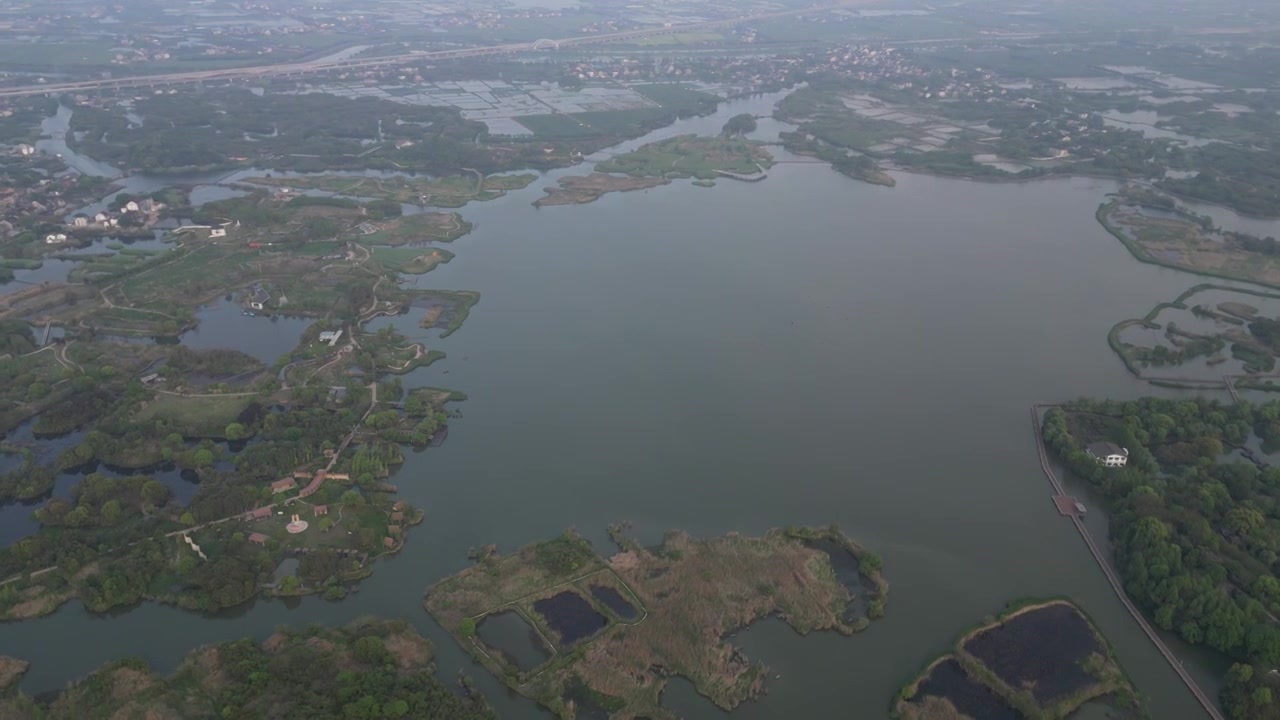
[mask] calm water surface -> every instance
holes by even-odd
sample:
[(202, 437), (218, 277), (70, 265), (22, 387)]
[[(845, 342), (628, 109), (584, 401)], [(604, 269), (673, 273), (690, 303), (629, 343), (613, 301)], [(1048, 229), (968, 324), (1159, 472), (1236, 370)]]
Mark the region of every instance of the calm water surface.
[[(547, 717), (528, 702), (513, 697), (461, 652), (421, 609), (423, 588), (466, 565), (467, 549), (495, 541), (504, 552), (575, 526), (607, 553), (606, 524), (628, 520), (644, 542), (673, 527), (704, 535), (833, 522), (883, 556), (892, 591), (886, 617), (855, 638), (819, 633), (802, 638), (774, 620), (739, 634), (734, 641), (774, 669), (766, 697), (735, 712), (734, 717), (879, 717), (898, 687), (965, 628), (1020, 596), (1071, 595), (1095, 618), (1161, 719), (1200, 718), (1192, 699), (1122, 607), (1074, 530), (1053, 509), (1032, 441), (1028, 404), (1083, 396), (1134, 397), (1154, 391), (1132, 379), (1104, 342), (1108, 329), (1199, 282), (1195, 277), (1137, 262), (1094, 221), (1094, 210), (1113, 183), (1064, 178), (1025, 184), (985, 184), (901, 174), (893, 190), (851, 181), (818, 164), (782, 164), (763, 182), (696, 189), (683, 182), (647, 191), (611, 195), (591, 205), (536, 209), (528, 205), (555, 176), (494, 202), (464, 208), (477, 230), (453, 245), (459, 257), (426, 277), (432, 287), (479, 290), (483, 295), (463, 330), (442, 341), (417, 329), (415, 315), (391, 320), (450, 357), (407, 378), (408, 382), (461, 388), (470, 396), (444, 447), (411, 455), (395, 481), (406, 499), (427, 511), (411, 542), (346, 601), (258, 602), (211, 620), (153, 603), (104, 618), (73, 604), (46, 619), (0, 626), (0, 649), (34, 662), (23, 686), (30, 692), (55, 688), (113, 658), (136, 653), (166, 671), (197, 645), (248, 635), (266, 637), (277, 624), (340, 623), (368, 614), (408, 617), (437, 643), (442, 677), (464, 668), (484, 687), (504, 718)], [(769, 100), (730, 103), (713, 117), (684, 122), (659, 134), (717, 130), (727, 117), (742, 111), (768, 113)], [(677, 685), (669, 700), (687, 718), (721, 717), (709, 704)], [(1219, 666), (1186, 651), (1185, 662), (1214, 693)]]

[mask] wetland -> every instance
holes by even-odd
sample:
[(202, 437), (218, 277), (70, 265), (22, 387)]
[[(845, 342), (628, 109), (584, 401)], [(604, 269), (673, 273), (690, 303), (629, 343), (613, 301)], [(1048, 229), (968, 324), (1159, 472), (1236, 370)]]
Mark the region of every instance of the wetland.
[[(422, 454), (404, 452), (397, 494), (426, 514), (410, 542), (342, 603), (310, 599), (241, 602), (206, 623), (176, 607), (145, 601), (123, 613), (99, 616), (74, 599), (46, 618), (0, 626), (5, 652), (34, 661), (21, 686), (31, 692), (54, 689), (123, 654), (142, 654), (162, 674), (175, 669), (192, 646), (248, 635), (265, 640), (276, 625), (341, 624), (363, 614), (396, 614), (434, 638), (443, 673), (465, 669), (507, 717), (537, 717), (533, 703), (501, 692), (501, 685), (422, 610), (421, 586), (461, 571), (469, 548), (491, 543), (511, 549), (569, 526), (598, 527), (601, 518), (630, 520), (649, 545), (671, 526), (708, 539), (736, 530), (753, 535), (787, 522), (839, 522), (884, 556), (896, 595), (884, 618), (854, 639), (819, 633), (802, 639), (776, 621), (762, 621), (731, 639), (747, 655), (773, 667), (768, 694), (738, 707), (736, 716), (763, 719), (805, 703), (823, 713), (855, 705), (879, 710), (943, 639), (1013, 596), (1071, 594), (1105, 631), (1159, 718), (1186, 718), (1190, 699), (1125, 613), (1073, 533), (1047, 506), (1033, 447), (1023, 441), (1027, 402), (1091, 392), (1129, 398), (1151, 390), (1128, 373), (1101, 340), (1119, 314), (1135, 316), (1187, 289), (1187, 276), (1137, 262), (1093, 218), (1099, 203), (1115, 184), (1087, 178), (1002, 187), (898, 173), (891, 193), (836, 177), (820, 165), (773, 166), (768, 184), (722, 183), (692, 203), (666, 186), (548, 215), (528, 206), (539, 193), (531, 186), (465, 210), (474, 226), (456, 260), (431, 270), (433, 284), (483, 293), (464, 330), (442, 340), (413, 313), (382, 315), (365, 328), (402, 334), (386, 351), (416, 343), (449, 350), (450, 360), (404, 374), (405, 385), (465, 387), (470, 397), (445, 446)], [(676, 134), (715, 135), (734, 113), (768, 114), (776, 97), (739, 101), (713, 117), (692, 119), (618, 149), (625, 152)], [(317, 387), (360, 366), (353, 358), (325, 368), (330, 353), (307, 336), (286, 377), (317, 371)], [(919, 414), (903, 405), (904, 386), (932, 402), (951, 431), (919, 443)], [(907, 330), (903, 316), (926, 321), (944, 307), (949, 315), (978, 314), (990, 323), (938, 323), (932, 339)], [(1220, 677), (1217, 662), (1191, 648), (1182, 656), (1205, 685)], [(261, 438), (272, 443), (254, 456), (279, 453), (291, 427), (310, 432), (299, 415)], [(710, 705), (683, 704), (675, 688), (670, 700), (684, 717), (710, 717)], [(1017, 359), (991, 351), (1012, 336), (1028, 338)], [(320, 307), (320, 299), (284, 285), (289, 304)], [(782, 255), (777, 244), (803, 220), (809, 231)], [(614, 623), (633, 622), (601, 600), (597, 611)], [(898, 309), (892, 317), (864, 310), (888, 299)], [(776, 415), (798, 402), (808, 409), (780, 424)], [(996, 467), (975, 446), (1009, 453)], [(953, 352), (943, 364), (932, 350), (941, 339)], [(756, 138), (786, 127), (766, 119)], [(595, 548), (609, 542), (603, 533), (588, 533)], [(552, 412), (573, 395), (574, 412)], [(78, 340), (65, 359), (79, 363)], [(272, 268), (270, 252), (253, 260)], [(91, 648), (71, 639), (100, 638)]]

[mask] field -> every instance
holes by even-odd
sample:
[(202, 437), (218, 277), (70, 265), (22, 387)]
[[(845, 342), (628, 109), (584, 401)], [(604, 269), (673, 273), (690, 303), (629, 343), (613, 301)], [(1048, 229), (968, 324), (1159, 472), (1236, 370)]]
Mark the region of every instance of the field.
[(451, 251), (435, 248), (400, 248), (376, 247), (372, 249), (372, 259), (387, 269), (408, 274), (424, 274), (441, 264), (447, 263), (455, 257)]
[(610, 192), (622, 192), (649, 188), (671, 183), (667, 178), (648, 178), (624, 177), (599, 173), (593, 173), (586, 176), (571, 176), (560, 178), (558, 187), (545, 187), (546, 196), (535, 201), (534, 206), (577, 204), (589, 203)]
[(716, 179), (723, 172), (745, 175), (756, 175), (771, 165), (772, 159), (759, 143), (739, 138), (707, 137), (684, 135), (645, 145), (637, 150), (616, 156), (597, 165), (597, 171), (623, 173), (636, 177)]
[(468, 175), (457, 175), (437, 178), (400, 176), (384, 177), (358, 177), (339, 175), (310, 175), (303, 177), (246, 177), (245, 182), (261, 185), (287, 188), (291, 190), (317, 190), (342, 195), (426, 206), (459, 207), (473, 201), (485, 201), (502, 197), (508, 191), (524, 188), (535, 180), (537, 176), (530, 174), (484, 176), (477, 173)]
[(226, 426), (234, 422), (255, 398), (251, 395), (209, 396), (184, 396), (160, 393), (135, 414), (134, 421), (145, 421), (162, 418), (170, 428), (188, 438), (201, 437), (224, 438)]
[(427, 212), (375, 223), (363, 223), (349, 236), (351, 240), (366, 246), (375, 245), (396, 246), (432, 242), (451, 242), (468, 233), (472, 228), (471, 224), (465, 221), (456, 213)]
[[(596, 555), (588, 543), (572, 533), (500, 557), (490, 547), (476, 566), (439, 582), (427, 591), (425, 607), (477, 659), (521, 693), (533, 698), (564, 719), (579, 713), (605, 713), (617, 718), (671, 718), (659, 701), (668, 676), (678, 675), (689, 679), (699, 692), (726, 711), (762, 692), (767, 672), (763, 665), (746, 660), (724, 637), (774, 613), (803, 635), (814, 630), (834, 630), (849, 635), (866, 626), (866, 617), (849, 623), (846, 612), (859, 588), (850, 588), (836, 575), (829, 554), (809, 544), (826, 537), (845, 552), (871, 557), (836, 531), (774, 531), (759, 539), (732, 535), (705, 541), (672, 532), (658, 548), (644, 548), (615, 531), (614, 536), (624, 550), (605, 561)], [(882, 600), (885, 589), (874, 561), (864, 561)]]
[(1137, 695), (1100, 634), (1075, 605), (1061, 599), (1024, 606), (1008, 612), (995, 621), (971, 631), (958, 640), (953, 652), (933, 662), (916, 680), (904, 687), (894, 710), (896, 716), (908, 720), (964, 717), (1016, 720), (1020, 717), (1053, 719), (1065, 718), (1089, 701), (1107, 697), (1122, 711), (1137, 708)]
[(690, 45), (714, 43), (722, 41), (723, 37), (720, 33), (709, 31), (692, 32), (662, 35), (644, 38), (634, 41), (634, 45), (643, 46), (676, 45)]

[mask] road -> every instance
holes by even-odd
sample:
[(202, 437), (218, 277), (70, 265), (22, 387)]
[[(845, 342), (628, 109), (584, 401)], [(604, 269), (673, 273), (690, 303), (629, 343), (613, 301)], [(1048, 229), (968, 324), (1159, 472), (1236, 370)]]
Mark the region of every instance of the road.
[(78, 93), (106, 89), (148, 87), (209, 81), (244, 80), (271, 77), (297, 75), (334, 70), (360, 69), (414, 62), (468, 58), (625, 41), (663, 35), (677, 34), (756, 21), (824, 12), (852, 5), (867, 4), (868, 0), (847, 0), (839, 3), (695, 23), (612, 33), (515, 43), (455, 50), (410, 53), (379, 57), (291, 63), (212, 70), (8, 87), (0, 89), (0, 98), (71, 92)]

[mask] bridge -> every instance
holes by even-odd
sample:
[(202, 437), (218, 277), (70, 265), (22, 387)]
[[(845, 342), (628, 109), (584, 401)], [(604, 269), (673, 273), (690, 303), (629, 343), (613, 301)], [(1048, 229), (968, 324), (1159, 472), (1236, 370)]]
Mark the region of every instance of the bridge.
[(153, 87), (213, 81), (231, 81), (294, 76), (328, 71), (367, 69), (416, 62), (449, 60), (561, 49), (571, 47), (612, 43), (735, 25), (748, 22), (825, 12), (857, 4), (866, 4), (875, 0), (847, 0), (839, 3), (717, 20), (612, 33), (556, 39), (541, 38), (536, 41), (440, 51), (425, 51), (378, 57), (292, 63), (92, 80), (17, 86), (0, 88), (0, 99), (49, 94), (75, 93), (141, 87)]

